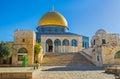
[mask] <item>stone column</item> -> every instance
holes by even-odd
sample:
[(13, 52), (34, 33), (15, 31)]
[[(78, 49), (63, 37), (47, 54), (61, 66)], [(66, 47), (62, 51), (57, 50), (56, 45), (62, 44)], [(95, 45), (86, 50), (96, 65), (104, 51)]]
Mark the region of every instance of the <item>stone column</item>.
[(52, 40), (53, 44), (53, 52), (52, 50), (53, 54), (55, 52), (54, 49), (55, 51), (54, 40)]
[(69, 48), (68, 52), (72, 52), (71, 49), (72, 51), (71, 46), (71, 40), (73, 39), (69, 39), (69, 43), (68, 50)]
[(62, 53), (62, 48), (63, 50), (62, 45), (62, 39), (59, 38), (61, 43), (60, 47), (59, 52)]
[(46, 53), (46, 45), (44, 40), (42, 43), (43, 51), (43, 53)]

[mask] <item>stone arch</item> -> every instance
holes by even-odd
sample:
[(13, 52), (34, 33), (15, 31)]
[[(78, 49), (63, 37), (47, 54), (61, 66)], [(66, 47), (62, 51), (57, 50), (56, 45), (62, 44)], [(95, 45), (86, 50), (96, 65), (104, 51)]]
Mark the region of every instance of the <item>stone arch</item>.
[(69, 46), (69, 40), (65, 39), (64, 39), (62, 43), (63, 46)]
[(114, 56), (114, 58), (120, 58), (120, 50), (116, 52)]
[(57, 46), (61, 46), (61, 41), (58, 39), (57, 38), (54, 42), (54, 45)]
[(76, 39), (72, 39), (71, 42), (71, 46), (73, 46), (77, 47), (78, 45), (78, 41)]
[(20, 48), (18, 51), (18, 53), (28, 53), (27, 49), (23, 47), (24, 48)]
[(20, 65), (21, 64), (23, 60), (23, 56), (28, 54), (28, 50), (27, 49), (23, 47), (24, 48), (20, 48), (17, 53), (18, 57), (18, 61)]
[(47, 39), (46, 42), (46, 52), (53, 52), (53, 41), (51, 39)]
[(120, 63), (119, 58), (115, 58), (116, 53), (119, 51), (120, 51), (120, 46), (116, 46), (118, 47), (113, 47), (115, 48), (111, 47), (113, 48), (111, 52), (112, 56), (112, 63), (115, 64), (119, 64)]
[(114, 57), (114, 56), (116, 53), (116, 52), (120, 51), (120, 46), (116, 46), (118, 47), (113, 48), (111, 52), (113, 55), (113, 59)]
[(54, 44), (54, 51), (55, 53), (62, 52), (60, 51), (61, 49), (60, 50), (61, 45), (61, 41), (59, 39), (55, 39)]

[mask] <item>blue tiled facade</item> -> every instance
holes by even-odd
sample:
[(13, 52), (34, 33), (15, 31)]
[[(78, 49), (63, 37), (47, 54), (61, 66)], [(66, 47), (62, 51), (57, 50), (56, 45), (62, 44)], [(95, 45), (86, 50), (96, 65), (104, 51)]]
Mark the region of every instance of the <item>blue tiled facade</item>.
[(61, 33), (68, 32), (68, 29), (64, 27), (60, 26), (44, 26), (46, 27), (42, 26), (44, 27), (37, 28), (38, 32), (41, 33)]
[(84, 48), (88, 48), (89, 46), (89, 38), (85, 36), (82, 36), (82, 47)]
[[(44, 27), (39, 27), (37, 28), (38, 32), (36, 32), (36, 38), (37, 42), (41, 42), (41, 35), (51, 35), (64, 36), (81, 36), (81, 35), (76, 34), (69, 32), (68, 33), (68, 29), (64, 27), (60, 26), (47, 26), (49, 27), (45, 26), (46, 27), (42, 26)], [(82, 45), (83, 48), (88, 48), (89, 46), (89, 38), (85, 36), (82, 36)], [(77, 46), (77, 44), (78, 42), (74, 40), (73, 41), (71, 44), (71, 46)], [(73, 39), (74, 39), (74, 38), (73, 37)], [(64, 45), (64, 44), (63, 43), (63, 45)]]

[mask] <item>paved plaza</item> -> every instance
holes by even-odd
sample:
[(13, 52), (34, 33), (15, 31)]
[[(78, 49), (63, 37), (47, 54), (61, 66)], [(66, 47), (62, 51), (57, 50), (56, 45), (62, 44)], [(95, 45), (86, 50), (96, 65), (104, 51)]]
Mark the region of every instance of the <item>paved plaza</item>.
[(115, 79), (114, 75), (110, 74), (108, 74), (104, 73), (104, 69), (100, 67), (86, 66), (66, 66), (68, 67), (64, 66), (45, 66), (47, 67), (42, 67), (34, 73), (34, 78), (32, 79)]

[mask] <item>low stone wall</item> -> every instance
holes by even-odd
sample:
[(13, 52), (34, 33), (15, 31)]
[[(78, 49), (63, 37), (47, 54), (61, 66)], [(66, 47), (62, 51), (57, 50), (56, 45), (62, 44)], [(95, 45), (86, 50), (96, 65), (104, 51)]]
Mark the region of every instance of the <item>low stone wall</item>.
[(5, 72), (3, 73), (4, 72), (0, 73), (0, 79), (7, 78), (20, 78), (18, 79), (23, 78), (32, 78), (32, 72)]
[(28, 78), (32, 78), (33, 77), (33, 73), (34, 71), (33, 67), (1, 67), (0, 70), (0, 79), (9, 79), (7, 78), (12, 79), (14, 79), (12, 78), (17, 79), (17, 78), (21, 79), (26, 78), (24, 79)]

